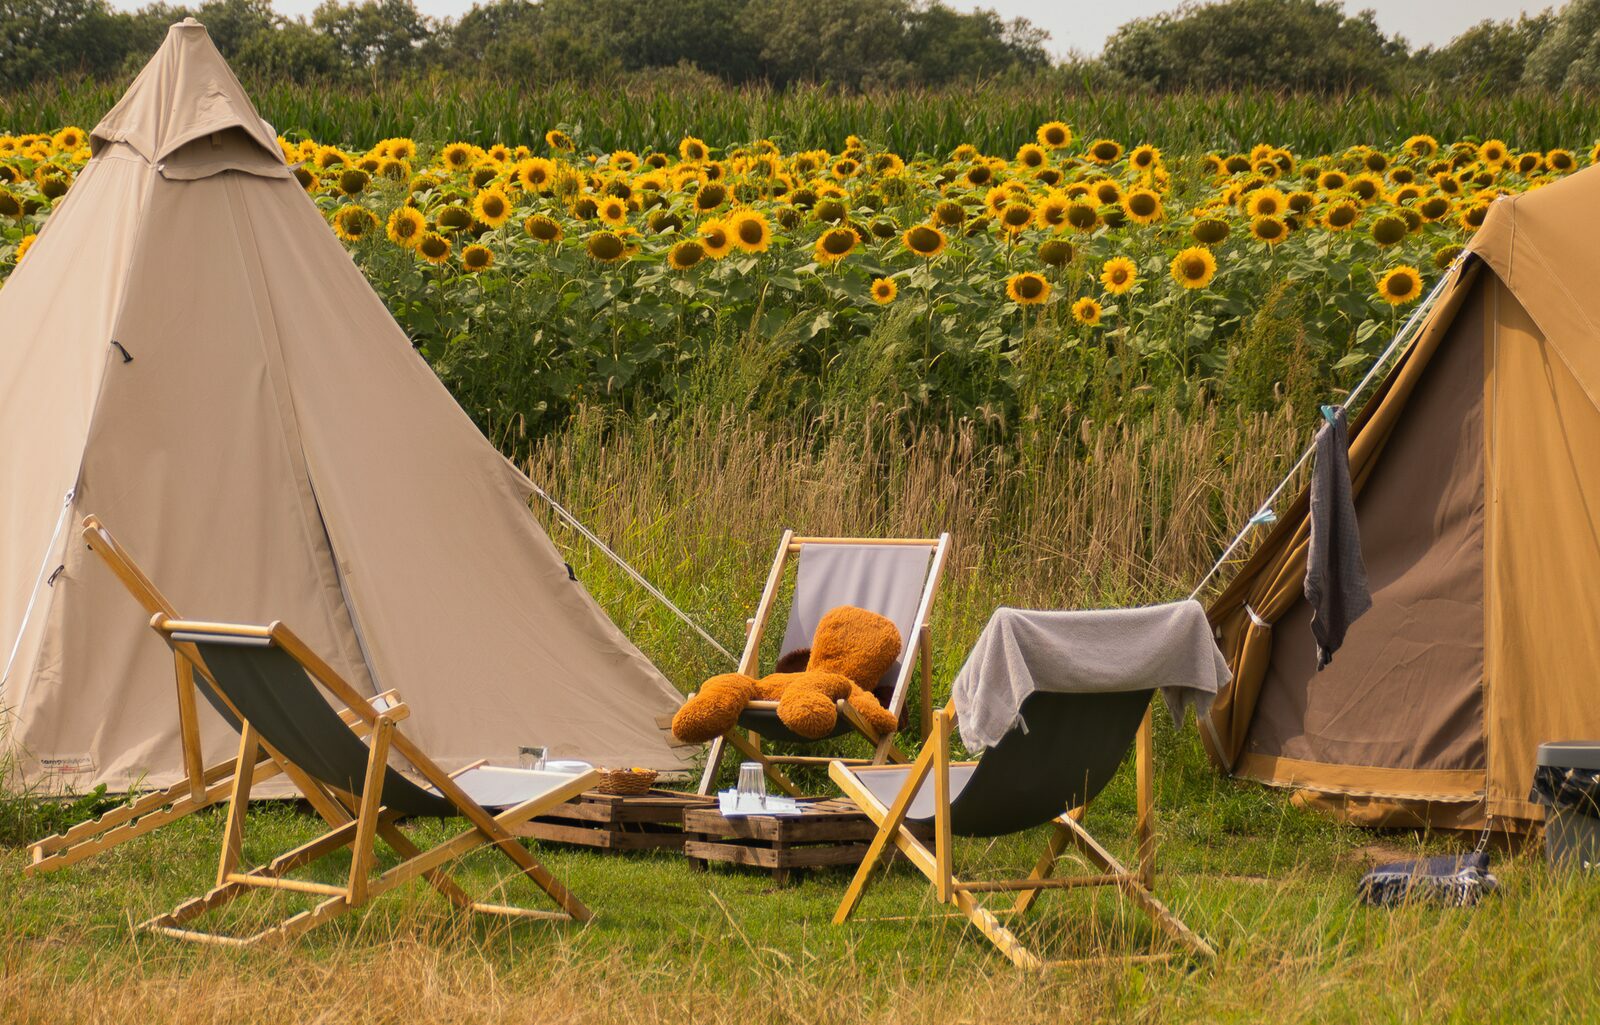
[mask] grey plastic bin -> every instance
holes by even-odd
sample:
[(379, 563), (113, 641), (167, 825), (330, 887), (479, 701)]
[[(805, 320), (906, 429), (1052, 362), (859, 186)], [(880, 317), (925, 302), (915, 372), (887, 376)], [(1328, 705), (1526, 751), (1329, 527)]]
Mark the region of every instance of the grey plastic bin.
[[(1545, 846), (1548, 861), (1553, 865), (1569, 865), (1586, 869), (1600, 868), (1600, 818), (1592, 796), (1545, 804)], [(1559, 771), (1576, 770), (1585, 774), (1600, 772), (1600, 741), (1562, 741), (1539, 744), (1535, 765)]]

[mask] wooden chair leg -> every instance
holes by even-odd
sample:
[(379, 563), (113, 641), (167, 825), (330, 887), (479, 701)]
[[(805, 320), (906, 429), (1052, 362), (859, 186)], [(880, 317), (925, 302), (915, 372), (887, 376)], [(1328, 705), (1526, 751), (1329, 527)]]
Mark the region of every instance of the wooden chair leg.
[(1215, 958), (1215, 950), (1174, 915), (1135, 874), (1130, 872), (1077, 822), (1064, 815), (1056, 821), (1070, 831), (1069, 839), (1091, 863), (1110, 874), (1118, 876), (1121, 891), (1137, 904), (1161, 930), (1196, 954), (1206, 958)]
[(216, 881), (217, 886), (223, 885), (237, 866), (242, 852), (243, 832), (254, 770), (259, 752), (259, 736), (247, 721), (243, 726), (224, 833)]
[[(1028, 879), (1033, 880), (1044, 880), (1050, 878), (1063, 850), (1069, 842), (1069, 830), (1059, 823), (1054, 826), (1051, 835), (1047, 842), (1045, 851), (1035, 865)], [(1041, 893), (1041, 889), (1027, 889), (1020, 891), (1012, 909), (1013, 914), (1024, 914)], [(1066, 813), (1077, 821), (1081, 821), (1084, 809), (1080, 807)]]
[(1137, 857), (1140, 881), (1145, 888), (1153, 892), (1155, 887), (1155, 861), (1156, 853), (1153, 790), (1153, 749), (1152, 710), (1147, 707), (1136, 737), (1137, 841)]
[(949, 904), (952, 896), (952, 844), (950, 801), (950, 722), (945, 712), (941, 711), (934, 714), (932, 744), (934, 749), (935, 827), (935, 894), (941, 903)]
[[(926, 745), (909, 772), (906, 783), (892, 805), (880, 814), (878, 803), (856, 800), (857, 806), (877, 824), (878, 828), (833, 918), (834, 924), (842, 924), (854, 913), (876, 868), (887, 851), (889, 845), (899, 834), (912, 801), (932, 768), (934, 752), (931, 745)], [(846, 765), (837, 762), (829, 766), (830, 777), (848, 794), (853, 790), (864, 790)]]
[(365, 902), (367, 895), (367, 884), (375, 854), (375, 845), (388, 752), (396, 723), (387, 712), (379, 716), (371, 738), (368, 763), (357, 819), (357, 829), (354, 840), (348, 886), (348, 901), (354, 906)]
[(924, 625), (919, 632), (917, 643), (920, 668), (920, 719), (919, 724), (921, 739), (926, 742), (932, 730), (933, 702), (932, 685), (932, 658), (931, 635), (928, 627)]
[(715, 786), (716, 778), (724, 751), (725, 737), (716, 737), (709, 745), (706, 763), (697, 792), (701, 796), (710, 796)]
[(196, 688), (193, 665), (187, 658), (173, 651), (182, 753), (191, 799), (196, 802), (203, 801), (205, 794), (203, 752), (200, 738), (195, 693)]

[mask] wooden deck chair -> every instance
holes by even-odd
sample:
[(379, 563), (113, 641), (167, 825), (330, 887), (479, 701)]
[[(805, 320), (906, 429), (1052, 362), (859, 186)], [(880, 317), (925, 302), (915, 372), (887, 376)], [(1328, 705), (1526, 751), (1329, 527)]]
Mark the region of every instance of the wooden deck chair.
[[(932, 735), (911, 765), (852, 766), (836, 761), (830, 765), (830, 776), (879, 827), (833, 919), (839, 925), (854, 913), (874, 872), (894, 844), (932, 884), (938, 902), (952, 906), (1019, 967), (1036, 968), (1074, 962), (1041, 960), (999, 918), (1024, 914), (1043, 890), (1115, 886), (1184, 951), (1128, 956), (1129, 960), (1164, 960), (1187, 953), (1212, 958), (1214, 950), (1171, 913), (1154, 895), (1155, 851), (1153, 820), (1150, 690), (1132, 692), (1079, 694), (1034, 693), (1023, 701), (1020, 723), (975, 762), (950, 762), (950, 737), (955, 718), (953, 703), (935, 715)], [(1031, 874), (1024, 878), (964, 882), (954, 874), (952, 852), (953, 836), (990, 837), (1014, 833), (1052, 822), (1056, 825)], [(1130, 744), (1136, 744), (1138, 869), (1126, 868), (1080, 824), (1088, 804), (1112, 780)], [(1098, 873), (1056, 878), (1053, 872), (1068, 843), (1074, 846)], [(934, 846), (931, 851), (905, 827), (908, 822), (933, 824)], [(982, 894), (1016, 893), (1011, 907), (995, 911), (982, 904)]]
[[(235, 730), (240, 728), (238, 717), (210, 683), (202, 660), (192, 652), (174, 654), (177, 710), (184, 776), (177, 784), (145, 795), (96, 818), (39, 841), (30, 846), (31, 863), (23, 869), (26, 876), (60, 869), (228, 799), (236, 762), (231, 759), (208, 766), (203, 764), (196, 696), (199, 692)], [(95, 515), (88, 515), (81, 524), (81, 536), (89, 548), (98, 555), (148, 616), (159, 614), (166, 618), (180, 618), (177, 610)], [(253, 775), (257, 783), (283, 771), (317, 812), (334, 826), (350, 820), (350, 815), (335, 796), (263, 747)], [(343, 713), (347, 722), (358, 723), (359, 718), (349, 711)]]
[[(402, 701), (376, 709), (284, 625), (253, 626), (180, 621), (156, 614), (150, 623), (178, 655), (201, 658), (217, 688), (242, 718), (241, 742), (235, 764), (215, 889), (143, 924), (144, 928), (186, 940), (239, 946), (295, 936), (360, 906), (389, 890), (421, 877), (461, 910), (531, 918), (588, 921), (593, 915), (508, 830), (578, 795), (598, 782), (597, 770), (574, 774), (491, 767), (479, 762), (448, 775), (397, 728), (410, 712)], [(240, 867), (246, 812), (261, 747), (270, 744), (283, 761), (345, 799), (356, 817), (252, 870)], [(499, 851), (559, 906), (559, 912), (476, 902), (447, 874), (446, 863), (484, 845)], [(188, 922), (259, 887), (324, 896), (318, 904), (254, 935), (237, 937), (186, 928)], [(397, 818), (465, 816), (471, 827), (424, 853), (397, 827)], [(347, 847), (353, 851), (347, 879), (342, 885), (308, 881), (288, 874)], [(402, 859), (395, 866), (374, 876), (377, 840), (381, 839)], [(324, 698), (323, 691), (358, 714), (361, 729), (345, 721)], [(390, 765), (391, 754), (411, 766), (422, 780), (420, 785)]]
[[(782, 535), (754, 616), (746, 622), (747, 639), (737, 672), (760, 677), (760, 650), (791, 559), (796, 563), (794, 590), (781, 648), (784, 652), (809, 647), (821, 617), (833, 608), (847, 604), (874, 611), (896, 623), (902, 637), (902, 654), (881, 680), (880, 688), (890, 690), (886, 710), (902, 721), (914, 674), (920, 665), (921, 723), (925, 736), (931, 719), (931, 647), (928, 619), (951, 543), (948, 532), (932, 539), (893, 539), (802, 537), (787, 529)], [(751, 701), (738, 722), (744, 733), (733, 730), (712, 741), (699, 789), (703, 796), (711, 793), (725, 748), (730, 745), (750, 760), (761, 763), (769, 779), (791, 795), (801, 793), (778, 766), (789, 764), (827, 765), (832, 758), (800, 755), (775, 756), (762, 751), (763, 738), (799, 743), (815, 742), (790, 732), (778, 718), (776, 701)], [(846, 762), (868, 764), (907, 760), (894, 744), (894, 735), (880, 736), (842, 699), (837, 726), (830, 738), (859, 732), (874, 748), (871, 758)]]

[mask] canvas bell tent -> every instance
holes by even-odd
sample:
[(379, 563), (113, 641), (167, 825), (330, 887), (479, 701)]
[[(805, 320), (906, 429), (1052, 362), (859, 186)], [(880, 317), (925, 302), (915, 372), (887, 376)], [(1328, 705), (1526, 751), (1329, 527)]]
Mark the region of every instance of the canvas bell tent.
[(1214, 760), (1237, 775), (1300, 790), (1313, 801), (1364, 824), (1476, 827), (1489, 815), (1508, 827), (1540, 817), (1527, 797), (1540, 741), (1600, 736), (1600, 252), (1600, 170), (1588, 170), (1494, 205), (1405, 352), (1351, 428), (1350, 466), (1374, 607), (1354, 624), (1331, 666), (1319, 674), (1303, 585), (1308, 534), (1303, 495), (1210, 608), (1235, 679), (1215, 704), (1205, 737)]
[[(482, 755), (516, 759), (518, 745), (534, 743), (602, 765), (683, 769), (687, 755), (660, 728), (682, 699), (570, 574), (528, 507), (533, 485), (486, 441), (417, 354), (293, 176), (275, 139), (199, 23), (173, 25), (160, 51), (90, 136), (94, 155), (0, 295), (0, 639), (8, 745), (30, 780), (53, 774), (72, 788), (170, 783), (181, 772), (171, 657), (119, 582), (78, 539), (78, 521), (96, 513), (184, 614), (218, 621), (287, 621), (366, 694), (395, 688), (416, 713), (416, 740), (449, 767)], [(205, 752), (215, 759), (238, 745), (225, 723), (205, 708)]]

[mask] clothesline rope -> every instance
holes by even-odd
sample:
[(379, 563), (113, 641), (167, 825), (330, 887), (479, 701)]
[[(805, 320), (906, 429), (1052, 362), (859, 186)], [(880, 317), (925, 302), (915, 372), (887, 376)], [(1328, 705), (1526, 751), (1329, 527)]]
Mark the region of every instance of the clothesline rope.
[[(1448, 282), (1452, 280), (1465, 258), (1464, 254), (1456, 257), (1446, 272), (1408, 318), (1362, 379), (1337, 406), (1348, 413), (1356, 400), (1377, 377), (1380, 371), (1395, 353), (1411, 340), (1415, 330), (1432, 307)], [(1316, 449), (1313, 440), (1281, 481), (1268, 495), (1227, 546), (1208, 572), (1203, 576), (1189, 595), (1190, 599), (1196, 599), (1248, 537), (1255, 527), (1276, 518), (1271, 512), (1272, 505), (1296, 478)]]

